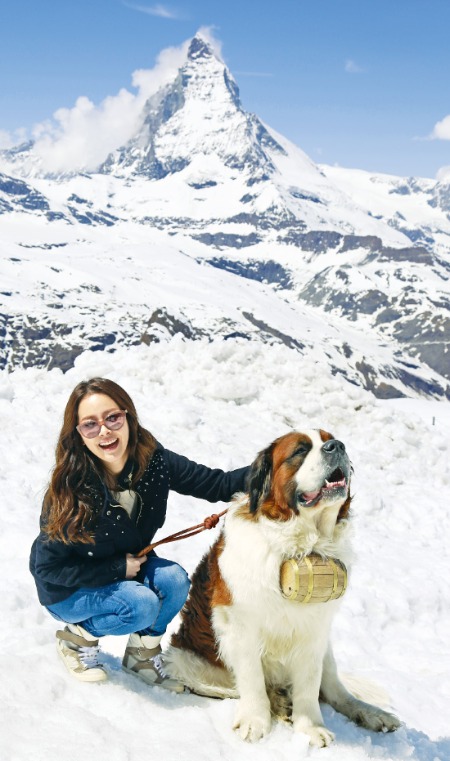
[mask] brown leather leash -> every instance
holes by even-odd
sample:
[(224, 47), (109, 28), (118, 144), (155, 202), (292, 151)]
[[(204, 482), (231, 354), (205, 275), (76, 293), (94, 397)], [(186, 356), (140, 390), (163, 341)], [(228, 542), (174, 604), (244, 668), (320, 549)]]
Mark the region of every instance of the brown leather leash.
[(214, 514), (205, 518), (203, 522), (197, 525), (179, 531), (147, 546), (138, 553), (137, 553), (136, 557), (141, 557), (149, 553), (156, 547), (163, 544), (175, 541), (193, 536), (205, 530), (214, 528), (218, 523), (221, 517), (226, 514), (227, 510), (226, 508), (225, 510), (218, 514)]

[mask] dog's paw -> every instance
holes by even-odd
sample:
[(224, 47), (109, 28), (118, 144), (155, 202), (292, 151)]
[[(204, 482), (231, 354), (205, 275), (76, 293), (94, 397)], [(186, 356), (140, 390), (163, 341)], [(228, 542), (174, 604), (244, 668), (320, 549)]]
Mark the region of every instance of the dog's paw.
[(322, 726), (312, 726), (302, 731), (309, 736), (309, 745), (320, 748), (329, 746), (333, 742), (335, 737), (333, 733), (329, 730)]
[(238, 711), (233, 724), (233, 728), (243, 740), (250, 742), (256, 742), (264, 736), (268, 734), (271, 728), (271, 720), (270, 713), (263, 713), (255, 714), (254, 712)]
[(310, 738), (309, 742), (311, 746), (320, 747), (327, 747), (333, 742), (335, 737), (333, 733), (329, 730), (324, 727), (317, 726), (319, 727), (311, 727), (307, 732)]
[(357, 724), (373, 731), (380, 732), (392, 732), (399, 728), (401, 724), (400, 720), (395, 715), (375, 706), (368, 705), (357, 709), (352, 717), (353, 721)]
[(332, 732), (322, 725), (314, 725), (304, 719), (300, 719), (294, 723), (294, 730), (301, 733), (309, 736), (309, 742), (311, 746), (320, 747), (318, 748), (329, 746), (334, 740), (334, 735)]

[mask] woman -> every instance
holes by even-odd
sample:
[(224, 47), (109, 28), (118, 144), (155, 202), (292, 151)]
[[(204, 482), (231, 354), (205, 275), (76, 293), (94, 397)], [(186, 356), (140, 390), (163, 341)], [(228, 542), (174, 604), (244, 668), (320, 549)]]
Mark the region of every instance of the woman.
[(227, 472), (208, 468), (166, 449), (140, 424), (131, 398), (119, 385), (108, 379), (94, 378), (76, 385), (68, 401), (56, 449), (56, 462), (43, 504), (40, 533), (31, 549), (30, 568), (35, 580), (40, 601), (57, 620), (67, 625), (56, 633), (58, 652), (72, 676), (84, 681), (102, 681), (108, 676), (98, 661), (98, 638), (105, 635), (130, 634), (122, 666), (151, 684), (157, 684), (174, 691), (183, 691), (183, 685), (165, 677), (162, 667), (160, 642), (168, 624), (184, 604), (189, 588), (187, 573), (177, 564), (154, 554), (138, 558), (137, 553), (150, 543), (155, 533), (164, 523), (169, 489), (213, 502), (228, 501), (235, 492), (245, 490), (248, 467)]

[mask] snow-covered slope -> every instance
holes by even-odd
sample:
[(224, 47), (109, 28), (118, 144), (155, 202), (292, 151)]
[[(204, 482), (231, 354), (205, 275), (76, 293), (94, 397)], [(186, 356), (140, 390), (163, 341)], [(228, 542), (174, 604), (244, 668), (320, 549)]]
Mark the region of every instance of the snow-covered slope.
[[(353, 383), (365, 386), (381, 397), (428, 394), (439, 397), (445, 394), (445, 381), (423, 364), (397, 356), (396, 343), (388, 340), (381, 342), (369, 333), (364, 333), (343, 317), (333, 316), (331, 320), (319, 310), (315, 310), (296, 298), (295, 292), (249, 280), (203, 261), (205, 246), (187, 236), (169, 237), (165, 231), (136, 229), (126, 223), (115, 226), (115, 237), (104, 227), (93, 227), (86, 238), (78, 239), (76, 228), (62, 231), (59, 224), (52, 225), (50, 232), (41, 230), (39, 247), (35, 246), (36, 227), (36, 222), (28, 226), (20, 244), (8, 243), (10, 257), (3, 263), (3, 283), (12, 307), (4, 322), (5, 365), (71, 368), (75, 357), (86, 348), (113, 352), (121, 345), (147, 344), (167, 339), (175, 333), (192, 340), (210, 337), (285, 344), (298, 355), (326, 358), (333, 373), (339, 373)], [(280, 274), (274, 262), (274, 273)]]
[[(274, 761), (321, 757), (321, 761), (449, 761), (450, 741), (448, 736), (450, 593), (448, 581), (450, 513), (441, 500), (449, 487), (448, 405), (426, 400), (376, 400), (370, 393), (330, 374), (325, 359), (307, 359), (285, 347), (235, 341), (189, 342), (176, 337), (169, 342), (118, 350), (116, 354), (84, 352), (67, 373), (33, 368), (0, 374), (0, 417), (2, 422), (0, 492), (7, 497), (1, 514), (0, 551), (0, 591), (2, 599), (0, 721), (0, 758), (5, 761), (79, 761), (80, 757), (109, 761), (134, 761), (149, 757), (166, 761)], [(102, 639), (109, 681), (102, 684), (79, 684), (67, 674), (54, 649), (56, 623), (39, 605), (27, 564), (30, 544), (37, 533), (41, 499), (52, 465), (54, 448), (68, 394), (80, 379), (97, 375), (112, 377), (131, 393), (143, 423), (167, 446), (208, 465), (229, 468), (245, 465), (277, 435), (307, 426), (329, 429), (346, 444), (353, 464), (353, 518), (356, 559), (351, 581), (334, 624), (333, 640), (340, 670), (372, 680), (386, 690), (404, 725), (395, 734), (379, 735), (359, 728), (325, 705), (323, 717), (337, 738), (333, 747), (311, 752), (306, 736), (293, 734), (291, 727), (277, 723), (268, 737), (253, 747), (240, 741), (231, 730), (235, 702), (169, 694), (158, 688), (149, 688), (119, 668), (126, 637)], [(195, 524), (220, 507), (172, 493), (166, 523), (158, 537)], [(191, 573), (218, 530), (167, 546), (160, 553), (181, 563)]]
[(360, 170), (351, 170), (338, 167), (321, 166), (323, 171), (329, 180), (335, 183), (350, 196), (358, 198), (358, 203), (369, 215), (386, 223), (403, 234), (415, 244), (427, 248), (433, 246), (436, 254), (448, 253), (450, 228), (450, 181), (442, 182), (421, 178), (403, 178), (380, 174), (373, 174)]
[(71, 366), (74, 357), (87, 348), (95, 350), (157, 340), (178, 332), (189, 338), (241, 335), (249, 339), (283, 343), (300, 352), (318, 352), (328, 357), (330, 368), (383, 397), (407, 394), (450, 395), (449, 320), (450, 223), (448, 187), (428, 180), (407, 180), (315, 165), (302, 151), (243, 109), (233, 76), (200, 34), (188, 46), (186, 59), (175, 77), (145, 103), (136, 134), (107, 158), (96, 171), (49, 176), (30, 144), (2, 154), (3, 172), (0, 176), (0, 240), (1, 260), (0, 327), (5, 347), (0, 366)]

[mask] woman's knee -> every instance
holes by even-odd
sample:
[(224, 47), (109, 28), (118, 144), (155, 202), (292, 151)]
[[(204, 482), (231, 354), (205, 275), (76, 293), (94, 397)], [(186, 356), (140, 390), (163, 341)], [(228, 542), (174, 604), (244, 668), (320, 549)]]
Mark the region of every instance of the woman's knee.
[(187, 573), (184, 568), (176, 564), (176, 570), (174, 571), (173, 582), (173, 590), (172, 594), (177, 597), (179, 604), (180, 609), (185, 602), (188, 595), (191, 584), (190, 580)]
[(127, 581), (126, 592), (122, 600), (122, 604), (117, 612), (119, 616), (123, 621), (130, 625), (132, 631), (136, 631), (147, 628), (158, 613), (160, 606), (160, 602), (157, 594), (145, 585), (137, 582)]
[(175, 598), (181, 601), (180, 607), (184, 602), (188, 594), (190, 586), (190, 580), (184, 568), (174, 562), (168, 562), (161, 565), (155, 570), (153, 578), (153, 584), (159, 595), (165, 597)]

